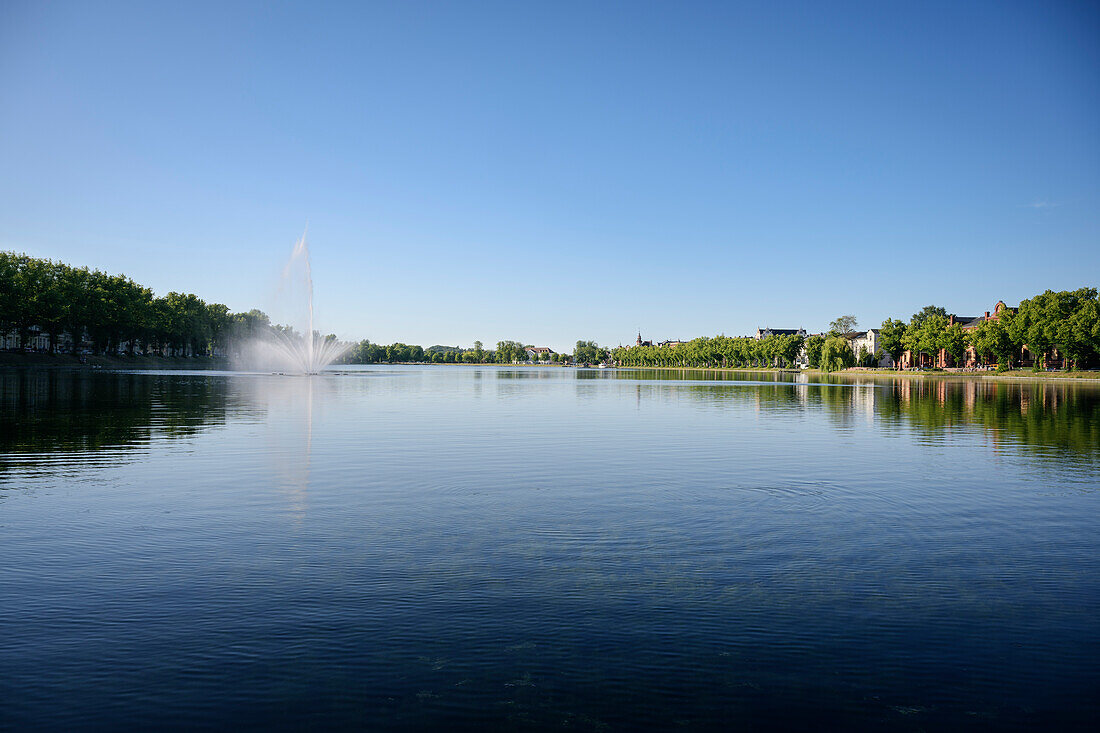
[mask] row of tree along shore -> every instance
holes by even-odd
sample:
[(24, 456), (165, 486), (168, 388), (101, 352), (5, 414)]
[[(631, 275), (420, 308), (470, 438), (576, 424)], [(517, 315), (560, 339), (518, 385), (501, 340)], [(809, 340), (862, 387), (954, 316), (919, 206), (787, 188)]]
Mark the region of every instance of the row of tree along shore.
[(81, 353), (125, 355), (196, 356), (228, 355), (231, 344), (274, 331), (293, 332), (290, 328), (273, 324), (263, 312), (232, 313), (224, 304), (207, 303), (194, 294), (171, 292), (161, 297), (127, 277), (0, 250), (0, 344), (4, 349), (53, 353)]
[[(343, 360), (348, 363), (502, 363), (533, 362), (571, 364), (603, 364), (626, 367), (721, 368), (807, 368), (833, 372), (854, 367), (967, 368), (996, 368), (1002, 371), (1023, 365), (1045, 370), (1054, 366), (1069, 369), (1100, 367), (1100, 305), (1095, 288), (1084, 288), (1073, 291), (1048, 291), (1022, 302), (1018, 308), (1000, 308), (992, 315), (960, 320), (940, 306), (928, 305), (907, 320), (888, 318), (878, 328), (858, 333), (856, 317), (849, 315), (835, 319), (826, 333), (809, 335), (796, 332), (740, 337), (720, 335), (658, 345), (642, 343), (627, 347), (605, 348), (592, 341), (577, 341), (571, 356), (512, 341), (499, 341), (495, 349), (485, 349), (479, 340), (472, 349), (437, 345), (425, 349), (400, 343), (387, 346), (364, 341), (350, 349)], [(875, 343), (874, 351), (852, 344)]]
[[(829, 331), (811, 336), (799, 331), (741, 337), (720, 335), (664, 344), (608, 348), (591, 341), (577, 341), (572, 354), (558, 354), (549, 349), (504, 339), (488, 350), (477, 340), (471, 349), (457, 346), (382, 345), (366, 340), (348, 346), (342, 363), (494, 363), (603, 364), (640, 367), (742, 368), (811, 368), (832, 371), (858, 366), (956, 367), (996, 365), (1000, 370), (1022, 365), (1079, 369), (1100, 366), (1100, 304), (1095, 287), (1072, 291), (1046, 292), (982, 318), (960, 320), (939, 306), (927, 306), (908, 320), (886, 319), (878, 329), (858, 333), (854, 316), (842, 316), (831, 323)], [(291, 328), (275, 324), (260, 310), (234, 314), (223, 304), (207, 303), (194, 294), (171, 292), (161, 297), (127, 277), (10, 252), (0, 252), (0, 347), (22, 351), (173, 356), (228, 356), (236, 343), (274, 332), (294, 334)], [(874, 350), (852, 347), (866, 334), (874, 334)]]
[(495, 348), (486, 349), (481, 341), (475, 341), (472, 348), (457, 346), (434, 345), (427, 348), (401, 343), (385, 345), (363, 340), (350, 348), (339, 362), (351, 364), (404, 363), (465, 364), (515, 364), (519, 363), (566, 364), (592, 364), (607, 363), (610, 351), (591, 341), (578, 341), (572, 354), (559, 354), (545, 347), (537, 347), (518, 341), (506, 340), (498, 341)]
[[(434, 345), (426, 348), (400, 343), (385, 345), (364, 340), (351, 347), (340, 361), (351, 364), (398, 363), (474, 364), (510, 364), (533, 361), (527, 351), (533, 348), (520, 342), (507, 340), (498, 342), (495, 349), (485, 349), (482, 341), (475, 341), (472, 348), (464, 348), (457, 346)], [(546, 350), (535, 353), (535, 360), (547, 363), (563, 363), (568, 357)]]
[[(1083, 288), (1073, 291), (1047, 291), (1010, 308), (999, 303), (996, 311), (983, 317), (960, 319), (939, 306), (927, 306), (907, 320), (887, 318), (879, 328), (858, 333), (856, 317), (849, 315), (833, 320), (827, 333), (811, 335), (791, 333), (752, 337), (703, 337), (667, 345), (638, 345), (611, 350), (612, 361), (623, 366), (730, 368), (793, 367), (835, 371), (858, 366), (865, 368), (884, 366), (925, 369), (964, 368), (994, 368), (1005, 370), (1022, 365), (1042, 369), (1055, 367), (1077, 369), (1100, 366), (1100, 301), (1095, 288)], [(860, 345), (858, 354), (852, 344), (875, 344), (874, 351)]]

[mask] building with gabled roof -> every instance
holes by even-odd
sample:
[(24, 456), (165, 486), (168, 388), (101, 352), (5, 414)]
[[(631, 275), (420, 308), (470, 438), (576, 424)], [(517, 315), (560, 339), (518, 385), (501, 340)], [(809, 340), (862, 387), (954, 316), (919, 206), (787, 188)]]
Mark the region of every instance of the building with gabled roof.
[(806, 337), (807, 333), (804, 328), (794, 329), (776, 329), (765, 327), (761, 329), (758, 327), (755, 337), (758, 340), (762, 340), (771, 336), (782, 335), (796, 335)]

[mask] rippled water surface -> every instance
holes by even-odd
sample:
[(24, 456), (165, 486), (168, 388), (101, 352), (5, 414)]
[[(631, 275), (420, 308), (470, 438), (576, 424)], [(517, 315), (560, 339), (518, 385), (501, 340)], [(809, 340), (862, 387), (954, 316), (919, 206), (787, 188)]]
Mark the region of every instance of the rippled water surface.
[(0, 727), (35, 729), (354, 727), (371, 729), (638, 730), (800, 727), (806, 729), (1087, 729), (1097, 722), (1100, 672), (1100, 389), (1091, 385), (890, 380), (807, 382), (788, 376), (515, 368), (357, 368), (311, 378), (203, 372), (0, 371)]

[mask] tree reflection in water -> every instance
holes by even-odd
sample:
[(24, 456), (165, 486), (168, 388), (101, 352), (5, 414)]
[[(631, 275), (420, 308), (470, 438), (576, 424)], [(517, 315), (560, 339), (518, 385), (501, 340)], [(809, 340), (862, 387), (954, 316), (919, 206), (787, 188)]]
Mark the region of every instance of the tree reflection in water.
[(43, 369), (0, 371), (0, 465), (14, 459), (14, 454), (93, 451), (112, 448), (140, 448), (157, 439), (188, 437), (208, 428), (224, 424), (233, 401), (228, 379), (218, 375), (182, 375), (175, 373), (94, 372), (86, 370)]
[(761, 412), (822, 407), (833, 422), (843, 425), (861, 417), (884, 424), (904, 424), (929, 436), (939, 436), (954, 428), (980, 428), (997, 441), (1012, 441), (1023, 447), (1058, 448), (1091, 453), (1100, 452), (1100, 385), (1067, 380), (1063, 382), (1015, 382), (941, 378), (919, 379), (899, 377), (845, 379), (835, 376), (745, 372), (709, 372), (701, 370), (651, 370), (639, 369), (608, 372), (577, 372), (578, 379), (612, 379), (648, 382), (655, 391), (672, 390), (709, 403), (750, 402)]

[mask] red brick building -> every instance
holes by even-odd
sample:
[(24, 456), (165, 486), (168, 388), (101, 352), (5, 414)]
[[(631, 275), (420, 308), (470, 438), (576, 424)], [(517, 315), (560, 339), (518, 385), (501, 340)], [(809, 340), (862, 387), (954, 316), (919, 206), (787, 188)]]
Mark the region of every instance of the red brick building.
[[(904, 352), (899, 362), (902, 369), (914, 368), (938, 368), (943, 369), (959, 367), (971, 369), (983, 366), (992, 366), (981, 359), (973, 346), (969, 344), (964, 355), (962, 364), (956, 364), (954, 358), (943, 348), (934, 354), (924, 353), (914, 354), (910, 351)], [(974, 331), (982, 322), (998, 320), (1006, 314), (1015, 313), (1017, 309), (1009, 307), (1002, 301), (998, 301), (992, 312), (986, 311), (982, 317), (961, 317), (953, 314), (948, 316), (948, 325), (961, 324), (965, 331)], [(1019, 356), (1019, 363), (1026, 366), (1032, 364), (1032, 355), (1024, 345)]]
[[(998, 301), (994, 308), (993, 313), (986, 311), (984, 316), (973, 319), (969, 322), (962, 323), (964, 330), (973, 331), (984, 321), (993, 321), (998, 320), (1007, 313), (1015, 313), (1017, 309), (1008, 307), (1003, 301)], [(964, 355), (964, 362), (962, 366), (966, 368), (975, 368), (983, 365), (973, 345), (969, 345)], [(1026, 360), (1030, 363), (1030, 355), (1025, 345), (1020, 356), (1021, 364)]]

